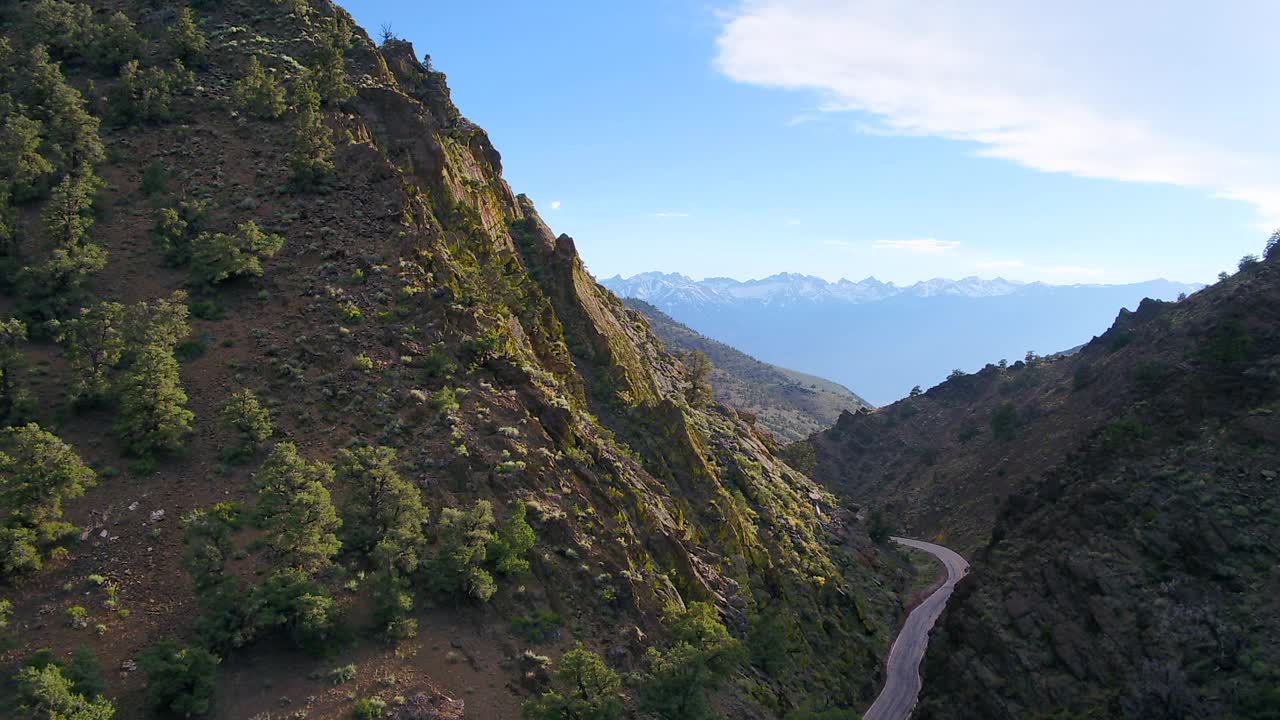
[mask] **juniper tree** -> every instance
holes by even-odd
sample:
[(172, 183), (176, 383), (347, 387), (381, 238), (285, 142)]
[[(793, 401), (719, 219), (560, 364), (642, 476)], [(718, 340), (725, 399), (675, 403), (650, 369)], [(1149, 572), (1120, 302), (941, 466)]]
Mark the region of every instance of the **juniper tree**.
[(98, 272), (102, 271), (107, 265), (107, 253), (101, 246), (91, 243), (79, 243), (54, 248), (47, 259), (38, 264), (24, 267), (17, 273), (17, 284), (22, 314), (34, 324), (63, 317), (83, 299), (84, 288)]
[(1280, 228), (1272, 233), (1268, 240), (1265, 248), (1264, 257), (1270, 260), (1280, 259)]
[(55, 323), (55, 340), (64, 346), (73, 374), (68, 386), (68, 397), (73, 402), (97, 402), (105, 399), (111, 390), (110, 371), (120, 363), (127, 348), (126, 337), (126, 309), (121, 303), (102, 302), (89, 308), (82, 308), (77, 316), (69, 320)]
[(335, 533), (341, 526), (327, 486), (333, 479), (333, 470), (327, 463), (308, 461), (299, 456), (295, 445), (290, 442), (281, 442), (275, 446), (258, 473), (259, 480), (257, 519), (264, 531), (267, 544), (285, 565), (314, 573), (327, 568), (342, 545)]
[(149, 344), (140, 349), (118, 389), (120, 401), (116, 430), (125, 452), (140, 458), (148, 458), (157, 452), (169, 452), (181, 449), (192, 430), (191, 425), (194, 415), (186, 406), (188, 398), (181, 385), (179, 367), (172, 348), (159, 344)]
[(416, 553), (425, 542), (424, 525), (428, 519), (428, 511), (422, 501), (420, 490), (396, 471), (397, 458), (394, 449), (386, 447), (365, 447), (341, 452), (336, 463), (336, 474), (346, 491), (343, 507), (344, 544), (369, 554), (380, 541), (391, 541), (404, 552)]
[(199, 66), (204, 62), (208, 46), (208, 40), (200, 31), (196, 22), (194, 12), (189, 8), (185, 7), (180, 9), (176, 18), (167, 31), (167, 39), (172, 57), (179, 59), (188, 65)]
[(253, 55), (249, 58), (242, 76), (235, 84), (232, 95), (235, 105), (242, 111), (262, 120), (274, 120), (282, 117), (287, 108), (285, 92), (274, 76), (265, 70), (257, 56)]
[(310, 189), (332, 174), (334, 169), (332, 158), (334, 147), (329, 129), (320, 108), (320, 97), (316, 90), (314, 81), (308, 73), (298, 80), (294, 88), (293, 102), (295, 110), (295, 119), (290, 162), (295, 184), (302, 189)]
[(56, 168), (40, 152), (44, 127), (41, 122), (16, 111), (5, 120), (0, 136), (0, 177), (7, 178), (13, 201), (21, 203), (45, 194), (49, 178)]
[(314, 580), (309, 572), (301, 568), (287, 567), (274, 572), (262, 586), (254, 590), (250, 599), (251, 612), (250, 625), (255, 631), (276, 628), (284, 631), (297, 647), (317, 654), (324, 651), (338, 625), (338, 608), (333, 598)]
[(33, 422), (26, 425), (6, 428), (0, 435), (3, 446), (0, 456), (0, 521), (0, 561), (5, 575), (39, 569), (43, 563), (37, 543), (55, 541), (73, 530), (63, 519), (63, 501), (81, 496), (95, 481), (95, 473), (86, 466), (71, 446)]
[(193, 281), (199, 285), (212, 286), (230, 279), (245, 276), (260, 276), (264, 274), (263, 260), (275, 256), (283, 246), (285, 240), (280, 235), (263, 232), (256, 222), (250, 221), (238, 226), (235, 233), (202, 233), (192, 244), (191, 272)]

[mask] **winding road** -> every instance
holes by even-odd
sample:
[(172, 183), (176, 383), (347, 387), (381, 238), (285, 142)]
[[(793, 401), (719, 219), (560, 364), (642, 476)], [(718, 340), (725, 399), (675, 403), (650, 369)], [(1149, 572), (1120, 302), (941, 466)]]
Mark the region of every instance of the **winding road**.
[(945, 564), (948, 576), (946, 582), (911, 612), (891, 649), (887, 664), (887, 679), (880, 695), (864, 715), (864, 720), (907, 720), (915, 706), (922, 684), (919, 667), (928, 644), (929, 633), (945, 606), (957, 583), (967, 572), (969, 564), (962, 556), (945, 547), (913, 539), (893, 537), (894, 542), (931, 553)]

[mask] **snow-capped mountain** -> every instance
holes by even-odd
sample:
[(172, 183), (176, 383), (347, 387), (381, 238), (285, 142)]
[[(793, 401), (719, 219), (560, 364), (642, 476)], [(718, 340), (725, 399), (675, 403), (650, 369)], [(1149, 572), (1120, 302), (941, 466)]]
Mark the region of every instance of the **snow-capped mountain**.
[(603, 280), (602, 284), (620, 296), (640, 299), (659, 306), (666, 304), (681, 304), (711, 306), (744, 303), (756, 303), (772, 306), (783, 306), (801, 303), (845, 303), (854, 304), (874, 302), (897, 296), (927, 297), (942, 296), (971, 297), (989, 297), (1013, 294), (1028, 287), (1027, 284), (996, 278), (990, 280), (974, 277), (952, 280), (939, 278), (904, 286), (881, 282), (872, 276), (856, 282), (845, 279), (833, 283), (814, 276), (791, 273), (781, 273), (761, 279), (741, 281), (729, 278), (716, 277), (698, 281), (678, 273), (647, 272), (627, 278), (617, 276)]
[(958, 280), (934, 279), (903, 286), (871, 278), (830, 282), (811, 276), (787, 273), (746, 281), (718, 277), (697, 281), (681, 274), (649, 272), (627, 278), (613, 277), (601, 282), (617, 295), (644, 300), (698, 332), (765, 361), (832, 379), (857, 390), (871, 402), (881, 406), (905, 395), (913, 385), (928, 386), (943, 379), (952, 369), (975, 370), (992, 361), (1021, 358), (1028, 350), (1047, 355), (1080, 345), (1109, 327), (1121, 308), (1134, 309), (1144, 297), (1170, 301), (1201, 286), (1159, 280), (1127, 285), (1085, 285), (1063, 286), (971, 277)]

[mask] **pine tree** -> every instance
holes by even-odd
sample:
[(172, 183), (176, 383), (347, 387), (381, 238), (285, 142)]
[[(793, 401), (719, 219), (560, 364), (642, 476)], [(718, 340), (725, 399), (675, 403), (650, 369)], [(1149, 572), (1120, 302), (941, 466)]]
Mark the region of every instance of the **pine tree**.
[(258, 473), (259, 486), (257, 518), (265, 533), (267, 544), (286, 565), (314, 573), (328, 567), (341, 546), (336, 534), (341, 525), (327, 486), (333, 479), (333, 469), (324, 462), (310, 462), (300, 457), (294, 443), (283, 442), (276, 445)]
[(55, 339), (65, 347), (69, 363), (74, 374), (68, 388), (68, 397), (73, 402), (97, 402), (105, 399), (111, 390), (109, 371), (119, 365), (127, 348), (126, 337), (126, 309), (120, 303), (102, 302), (90, 308), (82, 308), (76, 318), (55, 324)]
[(233, 89), (233, 100), (239, 109), (259, 119), (266, 120), (274, 120), (280, 118), (286, 111), (285, 91), (278, 83), (274, 75), (266, 72), (257, 56), (250, 56), (242, 76)]
[(324, 116), (320, 109), (320, 99), (313, 80), (308, 73), (295, 84), (293, 101), (295, 109), (295, 120), (293, 142), (290, 160), (295, 184), (302, 189), (313, 188), (331, 175), (334, 169), (332, 158), (334, 147), (329, 129), (324, 120)]
[(341, 452), (336, 463), (337, 478), (346, 488), (343, 517), (346, 545), (370, 554), (380, 541), (393, 543), (398, 547), (401, 560), (406, 552), (414, 556), (406, 570), (416, 564), (416, 553), (425, 543), (424, 525), (428, 519), (428, 511), (422, 501), (420, 490), (396, 471), (397, 455), (391, 447), (365, 447)]
[(172, 348), (157, 344), (150, 344), (141, 349), (119, 387), (120, 407), (116, 429), (124, 449), (135, 457), (148, 458), (157, 452), (174, 451), (181, 449), (190, 433), (194, 414), (185, 407), (188, 399), (181, 385), (178, 364)]
[(40, 121), (15, 112), (6, 119), (0, 137), (0, 177), (7, 177), (13, 201), (20, 203), (45, 195), (49, 178), (56, 168), (40, 152), (44, 127)]

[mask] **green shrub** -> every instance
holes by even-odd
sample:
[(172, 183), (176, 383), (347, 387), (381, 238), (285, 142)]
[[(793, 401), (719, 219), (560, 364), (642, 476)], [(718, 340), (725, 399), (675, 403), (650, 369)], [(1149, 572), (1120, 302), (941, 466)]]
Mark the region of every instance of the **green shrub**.
[(280, 118), (286, 111), (285, 91), (278, 83), (274, 75), (265, 71), (256, 55), (249, 58), (242, 76), (233, 89), (233, 100), (237, 108), (259, 119), (266, 120), (274, 120)]
[(353, 663), (345, 665), (335, 668), (329, 672), (329, 678), (332, 685), (336, 686), (344, 684), (355, 678), (359, 668)]
[(377, 720), (383, 717), (387, 706), (385, 701), (376, 697), (369, 697), (356, 700), (353, 707), (350, 717), (354, 720)]
[(152, 709), (160, 713), (176, 717), (186, 717), (204, 715), (210, 710), (216, 686), (216, 675), (219, 659), (202, 648), (181, 645), (174, 641), (170, 640), (161, 642), (140, 654), (138, 658), (139, 665), (147, 677), (147, 700)]
[(623, 708), (620, 677), (601, 657), (579, 645), (564, 654), (556, 671), (552, 690), (526, 702), (522, 709), (522, 716), (528, 720), (611, 720), (622, 717)]
[(563, 625), (563, 619), (559, 614), (545, 609), (536, 611), (529, 615), (516, 617), (512, 622), (512, 629), (520, 637), (529, 643), (540, 643), (549, 642), (559, 637), (560, 629)]
[(782, 459), (793, 468), (807, 475), (813, 476), (817, 468), (817, 459), (815, 447), (805, 439), (784, 446), (781, 452)]
[(254, 221), (239, 224), (234, 234), (215, 234), (203, 233), (195, 239), (192, 245), (191, 269), (193, 282), (199, 285), (211, 286), (237, 277), (252, 276), (261, 277), (264, 273), (263, 260), (275, 256), (283, 246), (284, 240), (282, 236), (263, 232)]

